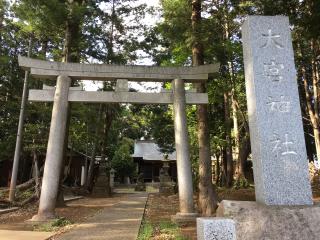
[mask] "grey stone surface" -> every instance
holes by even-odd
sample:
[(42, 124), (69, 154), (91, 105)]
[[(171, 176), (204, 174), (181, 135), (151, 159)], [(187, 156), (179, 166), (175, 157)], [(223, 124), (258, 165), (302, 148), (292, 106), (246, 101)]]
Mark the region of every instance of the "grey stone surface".
[(246, 85), (249, 121), (256, 197), (256, 201), (269, 205), (307, 205), (312, 204), (312, 197), (309, 179), (308, 166), (301, 114), (291, 38), (288, 18), (283, 16), (249, 16), (242, 26)]
[(256, 202), (240, 201), (231, 201), (223, 200), (220, 204), (217, 210), (217, 217), (221, 217), (232, 218), (236, 223), (236, 234), (238, 240), (299, 240), (318, 240), (320, 237), (320, 226), (319, 222), (320, 216), (320, 209), (319, 202), (312, 206), (267, 206)]
[(44, 170), (38, 214), (31, 219), (34, 221), (41, 221), (56, 217), (55, 216), (55, 208), (58, 191), (60, 174), (63, 161), (64, 140), (65, 140), (68, 110), (69, 106), (68, 100), (68, 96), (69, 88), (71, 83), (71, 79), (66, 76), (59, 76), (57, 79), (57, 86), (55, 91), (53, 108), (52, 113), (48, 144), (47, 148), (45, 165)]
[(160, 180), (159, 193), (164, 194), (166, 194), (170, 195), (175, 194), (175, 184), (172, 180), (168, 172), (170, 167), (169, 164), (170, 161), (163, 160), (162, 168), (160, 170), (160, 177), (159, 175)]
[(177, 161), (177, 167), (178, 183), (179, 195), (180, 213), (183, 214), (188, 213), (186, 214), (194, 213), (193, 192), (193, 188), (191, 166), (190, 156), (189, 149), (189, 141), (187, 125), (186, 108), (186, 103), (184, 83), (183, 79), (175, 79), (172, 83), (174, 94), (173, 93), (174, 99), (173, 103), (174, 115), (175, 144), (176, 149)]
[(176, 214), (171, 216), (171, 221), (175, 223), (180, 226), (187, 226), (196, 222), (196, 220), (199, 216), (199, 214), (197, 213), (180, 213), (180, 212)]
[(101, 196), (106, 196), (111, 195), (110, 186), (107, 185), (110, 184), (110, 180), (108, 176), (107, 178), (107, 171), (106, 173), (107, 166), (107, 162), (105, 159), (102, 161), (98, 161), (100, 162), (99, 167), (99, 172), (96, 179), (93, 189), (93, 193)]
[(146, 191), (146, 185), (144, 181), (143, 174), (144, 173), (140, 173), (138, 176), (136, 185), (135, 186), (135, 191)]
[(127, 92), (129, 91), (128, 84), (128, 80), (126, 79), (117, 79), (116, 83), (116, 87), (115, 91), (120, 92)]
[(153, 81), (160, 82), (170, 80), (177, 78), (185, 79), (188, 82), (193, 82), (206, 81), (209, 75), (213, 75), (219, 72), (219, 64), (215, 64), (192, 67), (167, 67), (145, 66), (131, 66), (121, 65), (99, 64), (90, 64), (68, 63), (43, 61), (19, 56), (19, 65), (25, 69), (30, 71), (31, 75), (41, 78), (51, 78), (55, 79), (59, 75), (66, 75), (76, 79), (93, 80), (108, 80), (127, 79), (133, 81)]
[[(44, 84), (43, 85), (42, 89), (45, 90), (55, 90), (56, 87), (55, 86), (51, 86)], [(83, 90), (82, 86), (77, 86), (75, 87), (70, 87), (69, 90), (77, 91), (81, 91)]]
[(236, 240), (236, 232), (235, 223), (232, 219), (222, 218), (197, 218), (197, 239), (200, 240)]
[[(149, 104), (173, 104), (173, 94), (169, 92), (163, 93), (150, 93), (128, 92), (107, 92), (81, 91), (77, 91), (69, 90), (69, 102), (98, 102), (121, 103)], [(29, 96), (28, 100), (36, 102), (48, 102), (53, 101), (54, 90), (40, 90), (31, 89), (29, 92)], [(186, 93), (186, 104), (208, 104), (208, 93)]]

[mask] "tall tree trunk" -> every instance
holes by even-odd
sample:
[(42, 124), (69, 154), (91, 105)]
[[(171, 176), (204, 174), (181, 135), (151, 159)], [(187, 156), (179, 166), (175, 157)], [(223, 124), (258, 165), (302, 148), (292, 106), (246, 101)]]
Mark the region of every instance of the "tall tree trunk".
[[(12, 171), (12, 175), (10, 185), (9, 200), (14, 202), (15, 198), (15, 191), (19, 168), (19, 163), (21, 155), (22, 144), (23, 136), (25, 112), (25, 109), (27, 104), (28, 90), (28, 86), (29, 72), (25, 70), (25, 75), (24, 80), (22, 97), (20, 110), (18, 127), (16, 141), (14, 156)], [(33, 37), (31, 33), (29, 40), (28, 53), (28, 57), (30, 57), (31, 56), (32, 46)]]
[[(233, 53), (231, 53), (227, 64), (228, 66), (228, 70), (229, 74), (230, 82), (232, 86), (231, 95), (231, 103), (232, 115), (233, 123), (234, 143), (234, 148), (233, 155), (236, 160), (238, 157), (240, 145), (240, 139), (238, 121), (238, 107), (236, 99), (237, 94), (236, 93), (236, 85), (234, 73)], [(228, 21), (226, 18), (225, 29), (225, 36), (226, 40), (228, 40), (230, 35), (229, 30), (229, 26)]]
[(247, 115), (240, 109), (238, 102), (235, 98), (234, 102), (238, 110), (238, 112), (242, 119), (243, 127), (242, 134), (243, 136), (241, 141), (239, 145), (239, 152), (237, 164), (237, 168), (238, 176), (241, 177), (246, 178), (246, 172), (245, 166), (248, 158), (251, 152), (251, 148), (249, 126), (247, 119)]
[[(313, 132), (313, 137), (315, 142), (316, 156), (319, 161), (320, 157), (320, 131), (319, 110), (320, 104), (319, 100), (320, 96), (319, 85), (319, 70), (317, 62), (315, 60), (317, 55), (317, 51), (319, 51), (319, 43), (310, 41), (310, 48), (306, 48), (302, 39), (305, 37), (301, 35), (297, 37), (300, 41), (293, 42), (296, 44), (295, 48), (297, 49), (298, 57), (301, 62), (298, 71), (298, 79), (302, 79), (304, 93), (306, 106), (305, 107), (305, 115), (307, 116), (309, 115), (311, 125)], [(315, 49), (314, 43), (317, 43), (317, 48)], [(306, 51), (310, 49), (313, 51), (311, 53)], [(308, 66), (308, 68), (305, 67)], [(311, 71), (310, 67), (311, 65)]]
[(80, 26), (81, 28), (81, 18), (76, 14), (79, 14), (76, 8), (80, 7), (85, 4), (85, 0), (68, 0), (67, 7), (68, 5), (68, 16), (65, 25), (65, 37), (62, 62), (79, 62), (80, 60), (80, 50), (79, 43), (81, 35)]
[(238, 111), (236, 101), (235, 90), (235, 86), (232, 91), (231, 102), (232, 112), (233, 124), (234, 142), (234, 158), (237, 159), (239, 154), (240, 148), (240, 139), (238, 119)]
[[(319, 118), (319, 113), (318, 116), (313, 107), (312, 104), (314, 97), (315, 96), (311, 96), (311, 94), (309, 90), (309, 87), (306, 72), (304, 65), (301, 69), (303, 79), (304, 89), (306, 98), (307, 108), (313, 130), (313, 135), (315, 140), (315, 144), (317, 157), (318, 161), (320, 158), (320, 138), (319, 123), (320, 125)], [(315, 83), (315, 79), (313, 77), (313, 87), (316, 87), (314, 81)]]
[(114, 26), (116, 21), (115, 4), (115, 0), (112, 0), (112, 4), (111, 21), (111, 27), (110, 31), (109, 36), (107, 36), (108, 41), (107, 42), (107, 63), (110, 64), (115, 64), (115, 56), (113, 47), (114, 45), (113, 40), (114, 42)]
[(227, 153), (226, 148), (225, 146), (222, 150), (222, 154), (221, 165), (221, 173), (219, 186), (222, 187), (222, 186), (226, 186), (227, 180)]
[(240, 149), (237, 162), (237, 179), (246, 178), (245, 168), (248, 157), (250, 153), (251, 148), (250, 147), (250, 139), (248, 133), (242, 138), (242, 140), (240, 145)]
[[(6, 4), (7, 4), (5, 0), (0, 0), (0, 43), (2, 39), (3, 24), (5, 12), (7, 10), (6, 8)], [(1, 51), (1, 47), (0, 50), (0, 56), (2, 56)]]
[(110, 161), (108, 160), (106, 160), (106, 141), (112, 122), (112, 117), (113, 119), (112, 112), (107, 104), (104, 108), (104, 113), (103, 122), (104, 122), (102, 134), (101, 155), (101, 162), (106, 161), (106, 169), (104, 169), (106, 172), (106, 180), (107, 178), (106, 187), (106, 195), (111, 196), (110, 176)]
[(220, 157), (221, 155), (217, 153), (215, 154), (216, 158), (216, 162), (215, 175), (215, 181), (216, 185), (218, 185), (220, 181), (221, 170)]
[(40, 198), (40, 188), (41, 190), (40, 183), (40, 174), (38, 162), (38, 156), (36, 150), (33, 150), (33, 161), (34, 171), (35, 187), (35, 192), (38, 199)]
[[(212, 168), (210, 148), (210, 140), (208, 122), (208, 112), (207, 105), (198, 105), (197, 108), (198, 130), (199, 152), (199, 210), (201, 214), (205, 216), (209, 216), (213, 214), (217, 206), (217, 195), (214, 187), (212, 181)], [(194, 40), (192, 48), (192, 54), (193, 66), (198, 66), (204, 64), (203, 53), (203, 47), (201, 41), (200, 42), (201, 36), (200, 37), (201, 29), (201, 0), (192, 0), (192, 14), (191, 18), (192, 22), (192, 27)], [(201, 83), (196, 85), (197, 92), (206, 92), (206, 88), (205, 84)]]
[(86, 126), (86, 151), (84, 170), (84, 181), (82, 186), (86, 184), (87, 177), (88, 173), (88, 152), (89, 136), (89, 128), (88, 121), (87, 119)]
[(315, 59), (318, 57), (315, 48), (316, 42), (313, 38), (311, 41), (312, 57), (311, 62), (312, 60), (312, 83), (313, 93), (314, 109), (313, 120), (311, 120), (312, 123), (315, 142), (316, 151), (317, 159), (320, 160), (320, 133), (319, 104), (320, 104), (319, 99), (320, 90), (319, 92), (320, 81), (319, 76), (318, 61)]
[(226, 139), (226, 148), (225, 146), (226, 154), (226, 183), (227, 187), (231, 187), (233, 183), (233, 163), (232, 148), (231, 131), (231, 127), (230, 108), (230, 96), (229, 92), (225, 92), (224, 95), (224, 99), (225, 119), (225, 131), (226, 131), (225, 135)]
[[(79, 62), (80, 60), (79, 40), (80, 38), (80, 24), (81, 24), (79, 16), (76, 16), (77, 12), (75, 9), (78, 6), (84, 4), (85, 0), (68, 0), (67, 7), (68, 5), (68, 16), (65, 25), (65, 38), (63, 52), (62, 62)], [(71, 103), (68, 109), (67, 125), (67, 129), (65, 137), (63, 162), (62, 167), (60, 174), (60, 181), (58, 194), (56, 202), (56, 206), (65, 206), (63, 194), (63, 185), (62, 187), (64, 176), (64, 169), (65, 163), (67, 156), (68, 143), (71, 109)], [(73, 85), (75, 82), (70, 83)]]
[(95, 131), (95, 135), (92, 151), (89, 167), (86, 182), (85, 187), (90, 193), (92, 190), (93, 186), (93, 182), (94, 176), (93, 176), (95, 160), (96, 156), (97, 149), (99, 141), (99, 132), (101, 117), (102, 108), (102, 104), (100, 104), (99, 107), (98, 117), (96, 123)]
[(221, 3), (223, 5), (221, 10), (223, 13), (221, 21), (223, 28), (222, 37), (224, 41), (223, 44), (224, 51), (224, 55), (221, 61), (222, 70), (222, 74), (227, 84), (225, 88), (224, 97), (224, 109), (225, 131), (225, 139), (226, 143), (225, 150), (225, 164), (226, 186), (231, 187), (233, 183), (234, 168), (233, 165), (232, 140), (231, 132), (232, 126), (232, 121), (231, 117), (232, 105), (235, 98), (232, 101), (232, 95), (234, 94), (235, 88), (233, 80), (234, 80), (233, 72), (232, 54), (231, 57), (227, 48), (227, 42), (230, 41), (230, 35), (229, 22), (228, 9), (229, 9), (227, 0)]

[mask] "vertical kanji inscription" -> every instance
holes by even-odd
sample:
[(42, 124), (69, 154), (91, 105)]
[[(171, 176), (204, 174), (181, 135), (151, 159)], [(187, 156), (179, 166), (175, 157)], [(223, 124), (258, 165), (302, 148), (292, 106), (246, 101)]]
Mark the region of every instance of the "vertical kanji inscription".
[(243, 25), (242, 29), (246, 86), (251, 144), (253, 163), (255, 186), (256, 200), (267, 205), (308, 205), (312, 204), (311, 186), (309, 180), (307, 159), (299, 99), (291, 38), (288, 18), (283, 16), (249, 16)]

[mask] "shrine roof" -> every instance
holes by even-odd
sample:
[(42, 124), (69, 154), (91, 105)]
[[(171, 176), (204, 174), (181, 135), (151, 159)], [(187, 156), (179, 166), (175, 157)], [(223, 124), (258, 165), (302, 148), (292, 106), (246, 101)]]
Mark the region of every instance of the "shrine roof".
[[(161, 152), (158, 145), (153, 141), (151, 140), (136, 140), (134, 146), (134, 154), (131, 156), (134, 158), (143, 158), (143, 160), (150, 160), (148, 161), (157, 160), (163, 160), (164, 158), (164, 153)], [(168, 160), (175, 161), (176, 161), (176, 152), (174, 151), (173, 153), (168, 155)]]

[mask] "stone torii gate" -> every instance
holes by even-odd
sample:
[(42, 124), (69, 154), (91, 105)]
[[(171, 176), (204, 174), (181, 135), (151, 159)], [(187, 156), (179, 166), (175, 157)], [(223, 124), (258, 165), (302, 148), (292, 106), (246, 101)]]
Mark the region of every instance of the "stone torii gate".
[[(43, 178), (38, 214), (31, 219), (37, 221), (44, 221), (55, 217), (55, 205), (58, 192), (60, 172), (63, 162), (63, 152), (66, 129), (67, 115), (69, 106), (68, 102), (90, 102), (152, 104), (173, 104), (174, 112), (175, 145), (176, 145), (180, 211), (175, 217), (185, 218), (193, 217), (197, 215), (194, 210), (191, 165), (190, 160), (186, 113), (185, 108), (187, 104), (208, 104), (208, 97), (207, 93), (185, 92), (185, 83), (196, 82), (206, 82), (209, 76), (218, 72), (219, 65), (206, 65), (195, 67), (165, 67), (143, 66), (124, 66), (100, 64), (88, 64), (53, 62), (38, 60), (19, 56), (19, 65), (24, 69), (30, 71), (30, 74), (37, 78), (57, 80), (55, 89), (37, 90), (29, 90), (29, 101), (53, 101), (53, 108)], [(78, 80), (86, 80), (117, 81), (117, 88), (115, 92), (92, 92), (78, 91), (70, 89), (71, 79)], [(149, 93), (128, 92), (127, 81), (139, 81), (162, 82), (172, 81), (173, 92)]]

